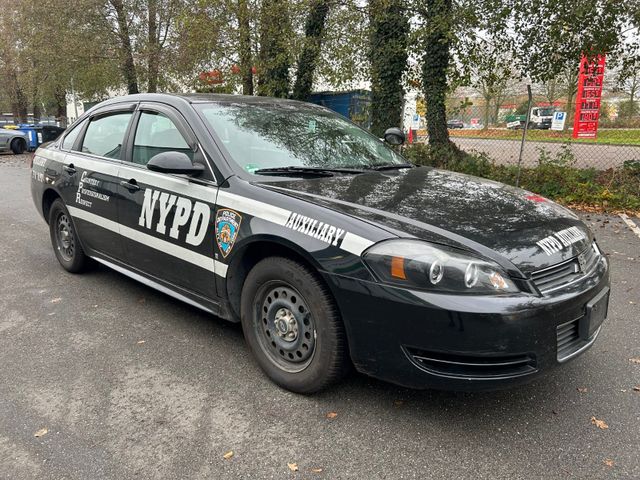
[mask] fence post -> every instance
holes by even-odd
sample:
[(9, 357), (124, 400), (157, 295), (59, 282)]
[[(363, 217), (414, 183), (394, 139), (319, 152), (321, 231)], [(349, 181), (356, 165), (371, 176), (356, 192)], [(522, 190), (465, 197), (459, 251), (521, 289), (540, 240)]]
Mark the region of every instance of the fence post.
[(518, 187), (520, 179), (521, 171), (521, 165), (526, 136), (530, 119), (531, 106), (532, 102), (532, 98), (531, 85), (527, 83), (528, 103), (525, 124), (523, 130), (518, 161), (517, 175), (516, 182), (516, 187)]

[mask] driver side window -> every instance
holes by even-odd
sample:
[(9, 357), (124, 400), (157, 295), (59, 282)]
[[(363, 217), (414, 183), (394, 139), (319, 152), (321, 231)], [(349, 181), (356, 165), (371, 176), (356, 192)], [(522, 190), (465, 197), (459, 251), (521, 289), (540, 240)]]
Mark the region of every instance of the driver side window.
[(193, 161), (193, 152), (180, 132), (173, 122), (166, 116), (160, 113), (143, 111), (140, 116), (135, 135), (133, 149), (133, 155), (132, 159), (133, 163), (141, 165), (146, 165), (152, 157), (160, 153), (171, 151), (176, 151), (184, 153)]

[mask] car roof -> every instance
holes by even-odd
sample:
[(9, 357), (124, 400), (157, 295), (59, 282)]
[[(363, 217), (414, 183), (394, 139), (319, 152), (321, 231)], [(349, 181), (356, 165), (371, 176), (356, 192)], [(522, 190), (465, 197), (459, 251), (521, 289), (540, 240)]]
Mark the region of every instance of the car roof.
[(187, 104), (220, 103), (227, 104), (234, 104), (284, 106), (304, 108), (310, 108), (328, 111), (325, 107), (295, 100), (260, 96), (253, 96), (226, 94), (198, 93), (145, 93), (141, 94), (134, 94), (112, 98), (98, 104), (96, 107), (101, 107), (112, 104), (131, 102), (138, 102), (151, 101), (165, 103), (177, 107)]

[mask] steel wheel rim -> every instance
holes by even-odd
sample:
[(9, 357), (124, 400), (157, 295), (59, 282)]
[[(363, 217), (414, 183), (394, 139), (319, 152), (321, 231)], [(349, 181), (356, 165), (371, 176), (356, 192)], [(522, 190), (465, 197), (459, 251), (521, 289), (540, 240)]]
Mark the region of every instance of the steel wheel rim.
[(75, 241), (73, 233), (73, 228), (70, 220), (65, 213), (61, 213), (57, 218), (55, 229), (57, 248), (63, 258), (67, 261), (72, 261), (75, 251)]
[(300, 372), (309, 366), (314, 357), (316, 345), (316, 332), (315, 323), (308, 304), (302, 295), (293, 287), (286, 282), (278, 281), (271, 281), (261, 286), (256, 295), (254, 323), (254, 330), (261, 348), (269, 360), (279, 368), (290, 373)]

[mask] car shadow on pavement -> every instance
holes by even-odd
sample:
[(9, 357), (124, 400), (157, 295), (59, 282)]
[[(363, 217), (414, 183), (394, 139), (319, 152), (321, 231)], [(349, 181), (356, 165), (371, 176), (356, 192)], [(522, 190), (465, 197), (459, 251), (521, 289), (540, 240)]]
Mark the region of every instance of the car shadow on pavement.
[[(173, 299), (107, 268), (100, 266), (88, 275), (98, 277), (96, 281), (116, 284), (122, 291), (120, 298), (131, 306), (133, 314), (144, 330), (147, 321), (153, 322), (147, 328), (153, 331), (160, 348), (171, 348), (179, 358), (176, 365), (167, 366), (168, 370), (179, 369), (200, 373), (199, 377), (206, 376), (201, 363), (188, 360), (190, 352), (176, 349), (164, 335), (183, 338), (185, 350), (197, 345), (204, 356), (214, 355), (212, 368), (236, 371), (238, 375), (231, 374), (230, 387), (223, 395), (228, 399), (236, 396), (249, 406), (263, 396), (281, 399), (296, 408), (304, 409), (311, 405), (321, 410), (340, 411), (342, 415), (387, 416), (394, 421), (413, 425), (417, 419), (428, 419), (429, 425), (449, 429), (460, 429), (459, 434), (477, 432), (479, 439), (487, 429), (487, 424), (495, 422), (507, 430), (523, 427), (534, 421), (549, 425), (561, 423), (560, 417), (573, 414), (570, 410), (580, 401), (581, 394), (577, 389), (590, 373), (605, 375), (599, 368), (597, 355), (590, 352), (538, 378), (531, 383), (499, 391), (479, 392), (453, 392), (433, 390), (413, 390), (381, 381), (353, 371), (339, 383), (321, 392), (309, 396), (299, 395), (283, 390), (268, 380), (254, 361), (245, 343), (240, 324), (229, 322)], [(243, 398), (244, 392), (251, 390), (256, 399)], [(221, 394), (214, 389), (210, 389), (212, 397)], [(175, 361), (169, 357), (165, 357), (168, 364)]]

